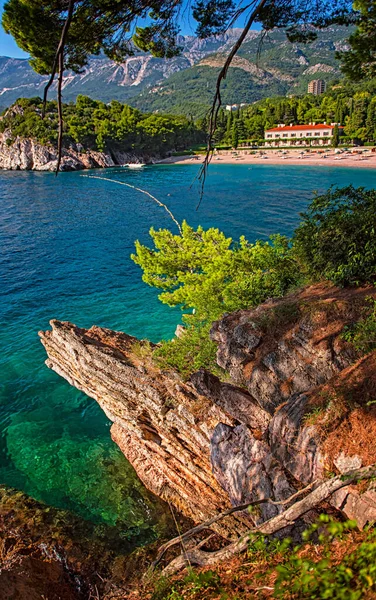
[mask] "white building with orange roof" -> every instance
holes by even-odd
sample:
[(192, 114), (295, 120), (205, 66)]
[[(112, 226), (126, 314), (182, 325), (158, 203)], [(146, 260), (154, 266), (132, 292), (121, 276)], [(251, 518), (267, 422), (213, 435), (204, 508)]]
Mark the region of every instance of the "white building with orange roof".
[[(289, 125), (281, 124), (274, 128), (269, 129), (265, 131), (265, 146), (277, 147), (278, 146), (326, 146), (331, 144), (334, 130), (336, 123), (328, 124), (324, 122), (323, 124), (312, 123), (307, 125)], [(343, 132), (343, 127), (338, 124), (340, 136)]]

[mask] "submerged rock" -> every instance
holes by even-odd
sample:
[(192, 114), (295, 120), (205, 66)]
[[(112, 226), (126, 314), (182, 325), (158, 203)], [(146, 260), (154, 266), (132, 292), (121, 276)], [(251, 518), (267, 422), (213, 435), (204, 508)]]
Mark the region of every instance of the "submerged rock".
[(0, 600), (81, 600), (103, 597), (110, 581), (113, 587), (119, 579), (117, 570), (121, 571), (121, 578), (124, 578), (129, 554), (134, 548), (115, 527), (99, 526), (81, 519), (69, 512), (50, 507), (38, 502), (18, 491), (0, 485)]

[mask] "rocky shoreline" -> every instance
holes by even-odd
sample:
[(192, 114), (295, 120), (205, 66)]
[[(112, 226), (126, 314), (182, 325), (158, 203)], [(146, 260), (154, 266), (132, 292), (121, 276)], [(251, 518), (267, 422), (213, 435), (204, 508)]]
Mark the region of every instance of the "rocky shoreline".
[[(55, 171), (57, 163), (57, 149), (52, 145), (43, 145), (30, 138), (17, 138), (13, 140), (8, 132), (4, 132), (0, 137), (0, 169), (5, 170)], [(161, 157), (149, 155), (140, 156), (114, 148), (101, 152), (84, 148), (81, 144), (71, 144), (68, 148), (64, 148), (60, 167), (60, 171), (73, 171), (86, 169), (115, 167), (130, 163), (153, 163)]]
[[(270, 301), (252, 310), (242, 310), (226, 316), (212, 326), (212, 339), (218, 343), (217, 362), (229, 372), (230, 382), (223, 383), (211, 373), (201, 370), (186, 383), (175, 373), (161, 371), (150, 358), (134, 351), (137, 340), (125, 334), (95, 327), (85, 331), (68, 322), (51, 321), (52, 330), (39, 333), (48, 355), (46, 365), (98, 402), (112, 423), (111, 435), (147, 487), (195, 522), (203, 521), (230, 507), (265, 498), (282, 501), (306, 484), (327, 477), (329, 472), (343, 472), (351, 468), (376, 462), (373, 438), (376, 428), (376, 415), (372, 403), (367, 404), (367, 398), (376, 386), (376, 351), (358, 361), (353, 350), (341, 337), (343, 328), (359, 316), (367, 297), (375, 294), (374, 289), (340, 290), (319, 285), (280, 300)], [(331, 504), (362, 527), (376, 519), (376, 492), (372, 487), (361, 493), (350, 485), (331, 498)], [(238, 535), (254, 521), (263, 522), (283, 510), (281, 506), (264, 503), (257, 516), (240, 513), (216, 524), (212, 529), (228, 539)], [(356, 426), (360, 429), (349, 444), (349, 431)], [(343, 389), (347, 390), (345, 400), (341, 396)], [(357, 410), (363, 418), (357, 420)]]
[[(175, 372), (161, 370), (153, 360), (152, 345), (125, 334), (98, 327), (82, 329), (68, 322), (51, 321), (51, 330), (39, 334), (48, 355), (46, 365), (97, 402), (112, 422), (111, 435), (148, 489), (167, 502), (179, 524), (178, 531), (185, 531), (192, 522), (200, 523), (229, 508), (268, 498), (275, 502), (262, 503), (255, 512), (237, 512), (212, 525), (217, 541), (236, 538), (248, 529), (283, 512), (283, 506), (276, 504), (308, 485), (376, 462), (376, 409), (373, 402), (376, 385), (376, 350), (360, 358), (341, 335), (345, 327), (359, 318), (369, 297), (376, 298), (375, 288), (341, 289), (320, 284), (312, 286), (278, 300), (269, 300), (255, 309), (235, 311), (213, 324), (211, 336), (218, 346), (217, 362), (227, 373), (225, 382), (205, 370), (197, 371), (186, 382)], [(16, 491), (4, 487), (0, 489), (0, 587), (7, 598), (83, 600), (100, 597), (110, 600), (129, 597), (127, 591), (154, 560), (159, 542), (136, 551), (118, 528), (85, 522), (68, 512), (46, 506)], [(376, 521), (376, 494), (375, 481), (368, 484), (345, 486), (329, 498), (324, 511), (339, 511), (348, 518), (356, 520), (360, 529)], [(319, 515), (313, 510), (281, 532), (298, 539), (301, 531)], [(175, 525), (170, 518), (162, 535), (176, 536)]]
[(126, 573), (130, 552), (134, 549), (116, 528), (103, 525), (99, 526), (79, 518), (68, 511), (47, 506), (13, 489), (0, 486), (0, 593), (1, 599), (38, 600), (44, 598), (50, 600), (87, 600), (93, 598), (104, 597), (104, 593), (122, 581)]

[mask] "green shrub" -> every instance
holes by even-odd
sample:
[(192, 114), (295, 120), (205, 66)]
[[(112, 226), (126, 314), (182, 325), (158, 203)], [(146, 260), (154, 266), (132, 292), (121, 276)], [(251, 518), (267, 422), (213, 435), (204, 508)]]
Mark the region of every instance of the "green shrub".
[(162, 368), (175, 370), (181, 374), (184, 378), (188, 378), (191, 373), (198, 370), (203, 367), (222, 378), (225, 372), (216, 365), (216, 355), (217, 347), (215, 343), (210, 340), (209, 333), (211, 326), (211, 322), (203, 323), (188, 320), (184, 319), (186, 326), (186, 330), (182, 336), (169, 341), (163, 341), (159, 347), (154, 351), (154, 357), (158, 365)]
[(189, 586), (190, 589), (193, 593), (202, 592), (205, 590), (220, 591), (220, 584), (221, 580), (219, 574), (211, 570), (199, 572), (194, 571), (193, 569), (188, 569), (188, 575), (184, 579), (184, 583)]
[(375, 597), (365, 595), (376, 591), (376, 549), (375, 532), (371, 533), (366, 541), (361, 544), (350, 554), (345, 556), (339, 564), (334, 563), (331, 556), (331, 542), (337, 538), (341, 539), (346, 532), (357, 527), (355, 521), (336, 522), (327, 515), (321, 515), (319, 522), (308, 530), (305, 537), (309, 539), (313, 533), (319, 533), (319, 542), (324, 545), (323, 557), (316, 562), (298, 551), (294, 552), (286, 562), (276, 568), (278, 574), (275, 586), (274, 597), (301, 600), (324, 600), (328, 599), (337, 600), (359, 600), (364, 597)]
[(178, 581), (173, 584), (168, 578), (164, 577), (159, 578), (154, 584), (154, 591), (152, 595), (152, 600), (184, 600), (185, 596), (183, 591), (188, 591), (192, 594), (202, 594), (202, 597), (211, 597), (211, 592), (216, 592), (218, 593), (222, 591), (220, 586), (221, 580), (219, 575), (214, 571), (210, 570), (202, 572), (197, 572), (189, 567), (188, 573), (184, 578)]
[(366, 354), (376, 349), (376, 300), (373, 298), (368, 298), (368, 304), (365, 308), (363, 317), (358, 322), (351, 326), (345, 327), (343, 338), (354, 346), (355, 350), (361, 354)]
[(270, 536), (265, 536), (265, 534), (261, 534), (256, 532), (257, 533), (251, 533), (249, 537), (248, 548), (248, 554), (253, 558), (268, 559), (274, 554), (285, 555), (291, 548), (292, 542), (291, 538), (287, 537), (282, 539)]
[(174, 588), (172, 583), (168, 577), (161, 576), (155, 580), (153, 585), (154, 589), (153, 591), (151, 600), (164, 600), (171, 599), (175, 600), (179, 599), (180, 600), (179, 596)]
[[(186, 117), (175, 115), (143, 114), (138, 110), (114, 100), (109, 104), (91, 99), (82, 95), (78, 95), (75, 104), (63, 104), (63, 114), (64, 120), (63, 137), (64, 145), (68, 146), (73, 142), (80, 143), (87, 149), (96, 149), (102, 152), (110, 144), (119, 148), (136, 152), (161, 153), (174, 149), (183, 149), (203, 140), (205, 134)], [(25, 99), (20, 97), (5, 115), (0, 124), (0, 131), (9, 130), (13, 137), (32, 138), (43, 144), (56, 143), (58, 130), (57, 101), (47, 102), (45, 119), (41, 116), (42, 102), (40, 98)], [(11, 110), (15, 107), (23, 110)]]
[(175, 235), (167, 230), (149, 230), (154, 244), (152, 250), (136, 241), (136, 253), (130, 258), (143, 269), (143, 282), (163, 290), (159, 297), (162, 302), (171, 306), (180, 306), (184, 309), (194, 309), (201, 320), (216, 319), (224, 313), (257, 305), (269, 297), (283, 296), (290, 287), (298, 282), (300, 276), (298, 266), (293, 256), (288, 239), (282, 236), (273, 236), (268, 242), (258, 241), (251, 245), (243, 236), (235, 243), (216, 228), (205, 230), (200, 226), (195, 230), (183, 221), (181, 235)]
[(299, 600), (310, 599), (324, 600), (328, 599), (337, 600), (359, 600), (366, 597), (375, 597), (365, 595), (376, 591), (376, 543), (373, 536), (372, 541), (363, 543), (352, 553), (344, 558), (340, 564), (336, 565), (332, 564), (330, 558), (324, 558), (317, 562), (304, 558), (300, 558), (295, 553), (286, 565), (277, 567), (278, 575), (275, 591), (275, 598), (287, 598)]
[(317, 279), (329, 279), (335, 284), (340, 286), (365, 284), (376, 280), (376, 191), (349, 186), (341, 189), (330, 189), (326, 194), (316, 197), (304, 214), (302, 222), (295, 232), (294, 239), (295, 252), (309, 275)]
[(153, 347), (149, 340), (138, 340), (131, 345), (131, 353), (137, 358), (141, 359), (145, 359), (151, 356), (152, 356), (153, 351)]
[(149, 248), (136, 241), (136, 252), (131, 259), (143, 269), (143, 282), (163, 290), (158, 299), (171, 306), (179, 306), (184, 310), (193, 310), (194, 314), (185, 316), (186, 331), (182, 337), (169, 342), (163, 342), (154, 354), (162, 367), (175, 369), (185, 377), (203, 366), (220, 376), (224, 373), (215, 365), (216, 345), (208, 338), (212, 322), (227, 312), (258, 305), (270, 297), (281, 297), (300, 280), (299, 266), (294, 257), (288, 239), (282, 236), (274, 236), (268, 242), (261, 241), (251, 244), (243, 236), (236, 244), (216, 228), (205, 230), (201, 227), (194, 229), (183, 221), (180, 235), (175, 235), (167, 230), (149, 230), (155, 247)]

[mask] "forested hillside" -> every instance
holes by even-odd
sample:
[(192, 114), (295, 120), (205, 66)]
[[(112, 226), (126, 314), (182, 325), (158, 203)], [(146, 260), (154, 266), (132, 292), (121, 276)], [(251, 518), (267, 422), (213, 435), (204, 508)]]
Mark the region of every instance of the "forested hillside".
[[(376, 80), (359, 85), (342, 83), (334, 86), (326, 93), (320, 96), (309, 94), (299, 96), (267, 98), (241, 110), (233, 113), (224, 110), (220, 111), (217, 130), (215, 138), (217, 143), (223, 143), (233, 145), (242, 140), (250, 140), (259, 141), (264, 138), (264, 130), (272, 127), (280, 123), (288, 124), (307, 124), (313, 122), (339, 123), (345, 126), (343, 142), (349, 143), (354, 142), (359, 143), (374, 142), (376, 138)], [(205, 128), (205, 118), (201, 124)]]
[[(342, 77), (339, 63), (336, 58), (336, 52), (347, 49), (347, 37), (351, 34), (347, 27), (331, 27), (318, 32), (317, 40), (308, 44), (291, 43), (286, 40), (285, 33), (281, 30), (273, 30), (262, 42), (260, 35), (253, 32), (242, 46), (234, 60), (222, 87), (222, 99), (224, 104), (241, 103), (252, 103), (261, 99), (277, 95), (306, 94), (308, 82), (317, 78), (322, 78), (329, 84), (340, 81)], [(141, 109), (153, 111), (158, 110), (181, 114), (191, 114), (195, 116), (202, 116), (210, 105), (215, 89), (215, 84), (219, 71), (225, 60), (226, 52), (218, 51), (200, 60), (197, 65), (172, 75), (165, 81), (133, 98), (131, 104)]]
[[(266, 98), (235, 112), (230, 112), (222, 108), (219, 113), (215, 143), (236, 146), (243, 141), (258, 143), (264, 139), (264, 130), (281, 123), (290, 124), (307, 124), (313, 122), (341, 123), (344, 127), (343, 143), (376, 143), (376, 79), (362, 84), (337, 84), (320, 97), (310, 94), (289, 97), (281, 96)], [(64, 105), (64, 142), (67, 147), (71, 142), (80, 143), (84, 147), (102, 151), (110, 144), (125, 146), (134, 151), (165, 152), (169, 150), (183, 150), (195, 144), (205, 143), (207, 124), (206, 116), (195, 121), (190, 117), (158, 114), (145, 114), (127, 105), (114, 101), (108, 104), (78, 95), (77, 102)], [(32, 138), (44, 144), (55, 143), (57, 139), (57, 107), (54, 101), (48, 102), (46, 119), (41, 119), (41, 99), (19, 99), (5, 114), (0, 121), (0, 132), (7, 131), (9, 140), (19, 137)]]
[[(68, 147), (71, 142), (82, 144), (83, 148), (87, 148), (103, 151), (109, 146), (118, 146), (134, 152), (163, 153), (169, 150), (185, 148), (204, 139), (204, 135), (195, 124), (183, 116), (159, 115), (143, 114), (138, 110), (116, 101), (107, 104), (79, 95), (75, 104), (65, 104), (63, 108), (64, 122), (64, 145)], [(43, 144), (55, 144), (57, 140), (58, 120), (56, 101), (48, 102), (45, 119), (41, 119), (42, 101), (39, 97), (30, 99), (19, 99), (5, 114), (0, 121), (0, 133), (6, 133), (9, 146), (16, 137), (31, 138)]]

